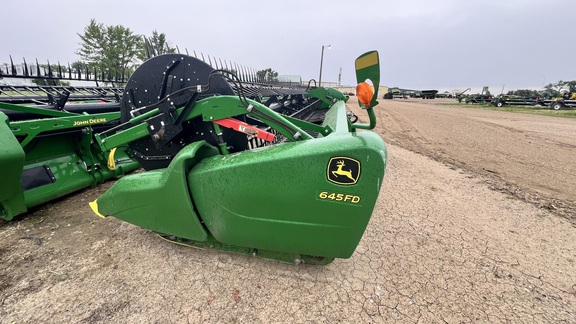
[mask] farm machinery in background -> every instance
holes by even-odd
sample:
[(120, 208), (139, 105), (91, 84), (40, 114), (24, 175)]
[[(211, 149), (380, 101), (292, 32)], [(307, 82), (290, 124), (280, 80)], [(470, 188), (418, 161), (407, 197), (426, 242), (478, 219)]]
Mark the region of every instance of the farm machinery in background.
[[(347, 96), (333, 89), (273, 87), (249, 82), (224, 69), (216, 69), (197, 59), (183, 54), (167, 54), (154, 57), (143, 63), (131, 76), (121, 94), (112, 102), (58, 106), (52, 102), (51, 107), (26, 104), (2, 103), (0, 115), (0, 138), (8, 144), (0, 148), (1, 177), (7, 180), (0, 191), (0, 217), (10, 219), (30, 207), (85, 186), (93, 185), (141, 166), (145, 171), (121, 177), (112, 187), (89, 206), (101, 217), (111, 216), (156, 232), (163, 238), (179, 244), (241, 253), (293, 263), (327, 264), (335, 258), (349, 258), (363, 235), (375, 205), (383, 179), (386, 161), (386, 147), (380, 136), (370, 131), (377, 124), (373, 107), (378, 103), (379, 71), (378, 52), (363, 53), (355, 62), (359, 105), (367, 111), (369, 124), (356, 123), (357, 117), (346, 109)], [(24, 187), (24, 174), (42, 181)], [(92, 110), (92, 106), (109, 107), (114, 111)], [(33, 192), (44, 192), (41, 200)]]
[(513, 105), (542, 107), (547, 106), (554, 110), (559, 110), (563, 108), (569, 108), (576, 107), (576, 93), (564, 92), (566, 93), (562, 93), (562, 97), (554, 99), (546, 99), (538, 97), (523, 97), (503, 96), (497, 97), (492, 100), (492, 104), (497, 107), (501, 107), (507, 105), (515, 106)]
[(465, 93), (471, 90), (471, 88), (468, 88), (466, 89), (465, 90), (461, 92), (456, 94), (455, 97), (458, 101), (460, 104), (462, 101)]
[(493, 99), (494, 98), (490, 95), (484, 95), (486, 94), (482, 95), (471, 95), (467, 96), (464, 100), (466, 104), (484, 104), (491, 103)]
[(549, 107), (554, 110), (558, 110), (564, 108), (576, 107), (576, 93), (572, 93), (566, 90), (561, 92), (561, 97), (552, 99), (552, 97), (545, 98), (544, 96), (540, 97), (526, 97), (511, 95), (501, 95), (493, 98), (489, 93), (485, 93), (488, 87), (484, 87), (482, 93), (483, 94), (469, 95), (464, 96), (464, 93), (470, 90), (470, 87), (461, 93), (456, 95), (456, 99), (460, 102), (464, 101), (468, 104), (491, 104), (497, 107), (510, 106), (524, 106), (545, 107)]
[[(484, 104), (489, 103), (491, 102), (493, 98), (489, 91), (489, 90), (488, 86), (484, 86), (481, 93), (476, 95), (467, 95), (464, 100), (466, 104)], [(463, 92), (458, 95), (457, 96), (458, 101), (461, 102), (463, 93), (471, 89), (469, 88)]]
[(502, 96), (500, 96), (493, 99), (491, 103), (496, 107), (500, 107), (508, 105), (513, 106), (536, 106), (538, 107), (543, 106), (547, 106), (552, 100), (547, 100), (537, 97), (533, 98), (527, 97)]
[(559, 110), (563, 108), (570, 107), (568, 108), (576, 107), (576, 92), (571, 92), (567, 90), (566, 90), (562, 92), (562, 97), (551, 101), (549, 104), (550, 108), (555, 110)]
[(388, 88), (388, 92), (383, 95), (382, 99), (403, 99), (412, 98), (431, 99), (435, 99), (439, 90), (421, 90), (403, 89), (396, 87)]

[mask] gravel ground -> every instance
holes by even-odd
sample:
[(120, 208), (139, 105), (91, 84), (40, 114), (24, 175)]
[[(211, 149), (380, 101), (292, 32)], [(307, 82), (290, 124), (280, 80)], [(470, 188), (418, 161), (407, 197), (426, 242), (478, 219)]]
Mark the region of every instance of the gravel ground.
[[(360, 245), (350, 259), (337, 259), (328, 266), (292, 265), (240, 255), (192, 249), (168, 243), (148, 231), (112, 218), (101, 219), (92, 214), (87, 203), (100, 195), (110, 184), (84, 191), (59, 201), (40, 207), (14, 222), (0, 224), (0, 323), (79, 322), (194, 322), (343, 322), (348, 323), (405, 322), (576, 322), (576, 231), (570, 219), (571, 192), (555, 194), (557, 181), (548, 176), (534, 184), (535, 171), (526, 171), (524, 166), (509, 168), (511, 162), (525, 160), (516, 141), (500, 157), (489, 148), (499, 146), (480, 125), (504, 125), (541, 148), (544, 142), (553, 146), (546, 152), (548, 160), (561, 159), (573, 153), (576, 121), (525, 115), (504, 116), (501, 112), (485, 111), (412, 102), (385, 101), (379, 106), (380, 123), (377, 130), (389, 144), (389, 158), (385, 180), (375, 211)], [(543, 124), (543, 134), (551, 129), (566, 135), (565, 140), (551, 141), (526, 123)], [(445, 145), (431, 135), (435, 128), (444, 129)], [(488, 138), (473, 145), (464, 138), (467, 133), (474, 138)], [(450, 130), (449, 125), (465, 125), (466, 133)], [(483, 118), (491, 121), (477, 124), (469, 121)], [(554, 201), (561, 205), (558, 209), (545, 205)], [(576, 176), (570, 169), (561, 178)], [(420, 135), (409, 137), (399, 137), (402, 133)], [(523, 183), (524, 171), (531, 176)], [(418, 112), (427, 110), (427, 118)]]

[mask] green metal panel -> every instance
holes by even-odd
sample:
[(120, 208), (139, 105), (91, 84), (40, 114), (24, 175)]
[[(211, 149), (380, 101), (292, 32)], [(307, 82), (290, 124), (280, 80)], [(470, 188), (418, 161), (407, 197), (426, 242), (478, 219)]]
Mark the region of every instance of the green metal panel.
[(200, 141), (188, 145), (175, 156), (168, 168), (133, 174), (125, 177), (116, 182), (110, 189), (97, 200), (93, 207), (98, 214), (106, 216), (110, 215), (139, 226), (161, 233), (191, 240), (206, 241), (208, 237), (197, 216), (188, 190), (186, 175), (193, 165), (205, 158), (218, 154), (218, 150), (204, 141)]
[(78, 156), (72, 152), (58, 156), (53, 156), (49, 159), (44, 159), (35, 163), (27, 165), (25, 169), (28, 169), (40, 166), (49, 168), (54, 176), (54, 182), (52, 183), (24, 191), (27, 209), (28, 208), (41, 204), (89, 186), (95, 185), (93, 177), (85, 170), (82, 162)]
[[(382, 182), (385, 167), (386, 151), (383, 141), (376, 133), (363, 132), (359, 134), (332, 134), (326, 137), (307, 141), (287, 143), (225, 156), (218, 156), (206, 159), (194, 167), (188, 176), (191, 193), (198, 212), (210, 232), (220, 243), (290, 253), (296, 253), (315, 256), (346, 258), (351, 256), (360, 240), (372, 213)], [(334, 176), (330, 164), (334, 160), (345, 162), (348, 169), (355, 159), (359, 164), (357, 182), (350, 184), (339, 184), (329, 180), (330, 175)]]
[(379, 56), (377, 51), (371, 51), (363, 54), (358, 57), (355, 61), (355, 65), (357, 82), (360, 83), (370, 79), (374, 88), (374, 94), (371, 100), (369, 107), (365, 107), (359, 102), (360, 105), (364, 108), (369, 108), (373, 107), (379, 103), (377, 102), (380, 80), (380, 75)]
[[(333, 106), (326, 114), (324, 119), (323, 126), (325, 127), (329, 126), (334, 132), (339, 133), (349, 133), (349, 120), (346, 115), (346, 107), (344, 101), (337, 101)], [(326, 133), (321, 133), (324, 135)]]
[(323, 103), (319, 109), (326, 109), (330, 107), (335, 100), (340, 100), (347, 101), (348, 97), (341, 92), (332, 88), (327, 88), (320, 87), (309, 90), (309, 96), (320, 99)]
[(0, 102), (0, 109), (5, 109), (15, 111), (30, 113), (42, 115), (50, 117), (65, 117), (74, 116), (75, 114), (69, 112), (57, 110), (48, 109), (36, 107), (29, 107), (25, 105), (19, 105), (4, 103)]
[(359, 105), (364, 109), (366, 109), (368, 114), (370, 123), (368, 124), (362, 124), (358, 123), (353, 125), (353, 130), (360, 129), (366, 129), (371, 130), (375, 128), (376, 124), (376, 116), (372, 108), (378, 104), (378, 95), (380, 80), (380, 75), (379, 56), (377, 51), (370, 51), (359, 56), (355, 61), (355, 65), (357, 82), (362, 83), (369, 79), (372, 83), (374, 93), (371, 99), (369, 106), (367, 107), (358, 100)]
[[(39, 134), (56, 131), (62, 131), (77, 128), (85, 128), (88, 126), (106, 123), (120, 118), (120, 114), (116, 112), (106, 113), (87, 115), (81, 115), (75, 114), (72, 116), (53, 118), (37, 119), (21, 121), (11, 123), (12, 132), (17, 136), (25, 136), (21, 143), (22, 146), (25, 146), (37, 137)], [(42, 109), (38, 108), (29, 108), (27, 112), (36, 113)]]
[(92, 139), (92, 125), (106, 123), (119, 118), (119, 113), (85, 114), (75, 114), (32, 107), (5, 104), (1, 107), (11, 110), (51, 116), (51, 118), (37, 119), (9, 122), (5, 114), (0, 113), (0, 169), (0, 178), (2, 182), (0, 189), (0, 218), (10, 220), (15, 216), (25, 212), (29, 208), (68, 194), (86, 187), (101, 183), (108, 179), (122, 175), (139, 167), (138, 163), (132, 160), (132, 152), (126, 147), (119, 147), (114, 156), (116, 168), (112, 170), (106, 166), (110, 150), (101, 151)]
[(10, 220), (14, 215), (25, 211), (24, 196), (22, 192), (22, 186), (20, 180), (24, 164), (25, 154), (19, 143), (12, 133), (8, 125), (8, 118), (4, 113), (0, 112), (0, 179), (1, 183), (0, 188), (0, 218)]
[(328, 95), (334, 99), (339, 100), (341, 100), (345, 102), (349, 99), (349, 97), (344, 95), (343, 93), (333, 88), (328, 88), (327, 91)]
[(121, 175), (138, 167), (138, 163), (131, 160), (122, 148), (116, 151), (115, 158), (119, 161), (125, 161), (118, 163), (115, 170), (108, 169), (105, 162), (105, 154), (94, 154), (89, 150), (82, 150), (76, 138), (63, 135), (37, 139), (26, 156), (25, 170), (40, 166), (48, 167), (54, 176), (54, 182), (43, 186), (27, 190), (24, 193), (27, 208), (29, 208), (87, 187), (101, 183), (108, 179)]

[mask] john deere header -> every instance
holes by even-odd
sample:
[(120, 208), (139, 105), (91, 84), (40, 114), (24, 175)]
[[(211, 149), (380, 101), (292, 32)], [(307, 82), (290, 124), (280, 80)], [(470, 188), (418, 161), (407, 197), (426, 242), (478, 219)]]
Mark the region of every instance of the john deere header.
[[(164, 239), (196, 247), (209, 248), (298, 263), (327, 264), (335, 258), (347, 258), (352, 255), (365, 230), (375, 205), (383, 179), (386, 160), (386, 148), (380, 136), (369, 131), (357, 132), (357, 129), (372, 129), (376, 123), (374, 110), (379, 82), (378, 52), (367, 52), (356, 60), (359, 105), (368, 111), (369, 124), (355, 123), (358, 118), (345, 108), (348, 97), (333, 89), (315, 88), (285, 88), (242, 81), (226, 70), (216, 69), (195, 58), (179, 54), (161, 55), (148, 60), (134, 72), (123, 91), (117, 112), (95, 114), (53, 115), (44, 107), (5, 106), (4, 123), (0, 123), (0, 135), (10, 139), (10, 152), (2, 163), (14, 165), (10, 189), (0, 193), (2, 215), (7, 218), (24, 211), (28, 205), (27, 192), (69, 182), (65, 175), (52, 175), (30, 189), (22, 188), (15, 173), (23, 174), (53, 162), (38, 163), (23, 149), (39, 137), (54, 138), (54, 125), (61, 125), (58, 131), (78, 129), (77, 146), (69, 145), (60, 149), (74, 156), (75, 162), (90, 179), (96, 179), (95, 172), (119, 175), (117, 164), (133, 167), (136, 162), (147, 171), (122, 177), (106, 192), (90, 205), (96, 214), (103, 217), (112, 216), (156, 232)], [(10, 116), (20, 113), (42, 115), (43, 119), (13, 120)], [(73, 155), (80, 149), (90, 154)], [(46, 144), (45, 151), (53, 149)]]

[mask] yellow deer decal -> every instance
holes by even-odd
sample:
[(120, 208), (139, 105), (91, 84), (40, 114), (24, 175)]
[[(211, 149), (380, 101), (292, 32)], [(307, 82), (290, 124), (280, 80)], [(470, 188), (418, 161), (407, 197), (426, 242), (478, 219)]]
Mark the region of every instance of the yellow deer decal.
[(335, 176), (345, 176), (353, 181), (354, 184), (356, 181), (356, 180), (352, 175), (352, 170), (343, 170), (344, 165), (345, 167), (345, 163), (343, 160), (339, 160), (336, 164), (338, 168), (334, 171), (332, 171), (332, 174)]

